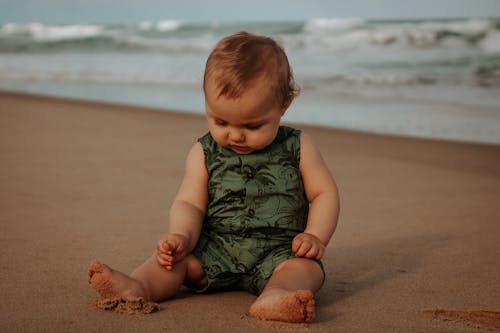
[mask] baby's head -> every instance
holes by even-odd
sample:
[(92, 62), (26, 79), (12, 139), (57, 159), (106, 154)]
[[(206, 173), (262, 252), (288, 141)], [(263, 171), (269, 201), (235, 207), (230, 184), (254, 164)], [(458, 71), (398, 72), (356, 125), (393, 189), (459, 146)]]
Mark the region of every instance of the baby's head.
[(274, 39), (264, 36), (260, 36), (244, 32), (239, 32), (221, 39), (209, 56), (206, 63), (203, 86), (205, 94), (208, 86), (214, 84), (219, 97), (238, 98), (259, 79), (266, 78), (269, 88), (272, 92), (277, 103), (286, 109), (298, 94), (299, 90), (294, 80), (291, 68), (283, 48)]
[(268, 37), (254, 35), (246, 32), (240, 32), (223, 39), (218, 43), (208, 58), (205, 71), (203, 87), (205, 95), (206, 113), (210, 132), (217, 143), (240, 154), (247, 154), (264, 148), (272, 142), (276, 136), (282, 116), (298, 92), (287, 57), (283, 49), (272, 39)]

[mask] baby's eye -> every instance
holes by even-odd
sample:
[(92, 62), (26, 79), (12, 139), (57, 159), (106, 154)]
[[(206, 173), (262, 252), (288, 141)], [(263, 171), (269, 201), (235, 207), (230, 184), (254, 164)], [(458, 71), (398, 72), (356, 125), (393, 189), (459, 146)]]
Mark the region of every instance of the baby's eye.
[(262, 125), (263, 124), (253, 124), (249, 125), (246, 125), (245, 127), (250, 130), (255, 130), (259, 129)]
[(215, 122), (216, 125), (221, 126), (226, 126), (227, 124), (227, 122), (222, 120), (216, 119)]

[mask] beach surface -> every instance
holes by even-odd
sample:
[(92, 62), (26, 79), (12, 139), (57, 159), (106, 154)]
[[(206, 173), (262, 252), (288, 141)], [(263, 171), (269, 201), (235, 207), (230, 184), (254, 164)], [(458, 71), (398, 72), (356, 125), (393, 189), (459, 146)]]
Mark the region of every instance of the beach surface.
[(49, 331), (123, 332), (134, 331), (207, 332), (264, 332), (287, 331), (330, 332), (462, 332), (495, 330), (495, 324), (481, 324), (475, 315), (461, 316), (459, 311), (500, 311), (500, 146), (415, 139), (367, 134), (316, 127), (294, 125), (310, 134), (317, 143), (338, 184), (341, 195), (341, 213), (338, 228), (323, 258), (327, 275), (325, 284), (316, 297), (316, 320), (311, 324), (291, 324), (262, 321), (248, 317), (247, 311), (255, 296), (239, 291), (200, 295), (182, 291), (178, 298), (160, 304), (161, 311), (146, 315), (127, 315), (98, 309), (95, 304), (98, 295), (87, 282), (86, 269), (94, 258), (127, 273), (152, 254), (158, 237), (167, 230), (169, 206), (181, 181), (185, 156), (192, 144), (208, 130), (202, 116), (135, 107), (58, 99), (11, 93), (0, 93), (0, 206), (1, 244), (0, 287), (2, 291), (0, 306), (0, 330), (4, 332)]

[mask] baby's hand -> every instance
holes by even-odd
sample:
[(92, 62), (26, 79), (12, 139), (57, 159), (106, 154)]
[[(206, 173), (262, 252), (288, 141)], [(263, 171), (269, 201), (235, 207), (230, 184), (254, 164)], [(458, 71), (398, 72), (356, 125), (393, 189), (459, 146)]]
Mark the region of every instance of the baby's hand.
[(302, 257), (311, 259), (315, 259), (320, 260), (324, 253), (325, 249), (325, 245), (315, 236), (311, 234), (305, 233), (301, 233), (296, 235), (292, 242), (292, 250), (298, 258)]
[(189, 242), (185, 236), (178, 234), (167, 234), (164, 238), (160, 239), (157, 244), (157, 260), (160, 265), (164, 267), (168, 270), (172, 270), (175, 263), (185, 258), (188, 254), (186, 250), (188, 246)]

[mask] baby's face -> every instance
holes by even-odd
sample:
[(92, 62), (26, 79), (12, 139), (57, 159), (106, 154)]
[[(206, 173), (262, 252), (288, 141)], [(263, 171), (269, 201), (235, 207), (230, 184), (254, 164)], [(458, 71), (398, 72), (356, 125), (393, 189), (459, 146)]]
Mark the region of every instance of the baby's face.
[(230, 149), (239, 154), (248, 154), (254, 151), (263, 149), (273, 142), (277, 134), (281, 118), (285, 112), (286, 108), (281, 107), (273, 95), (266, 78), (257, 81), (238, 98), (228, 98), (224, 96), (218, 96), (218, 91), (215, 84), (209, 81), (205, 87), (205, 107), (206, 115), (210, 132), (215, 141), (220, 145)]

